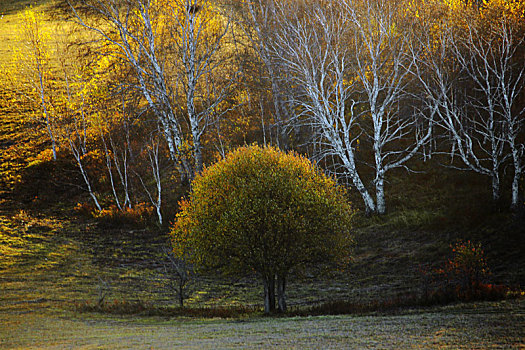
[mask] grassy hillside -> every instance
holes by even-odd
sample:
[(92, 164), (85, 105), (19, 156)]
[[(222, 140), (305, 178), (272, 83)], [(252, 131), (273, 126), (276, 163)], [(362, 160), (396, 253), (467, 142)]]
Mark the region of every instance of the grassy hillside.
[[(29, 115), (31, 111), (29, 107), (22, 106), (18, 103), (20, 98), (14, 90), (11, 81), (7, 80), (4, 73), (0, 78), (0, 181), (0, 198), (7, 195), (6, 191), (11, 190), (16, 182), (20, 180), (21, 171), (32, 157), (36, 156), (41, 149), (40, 133), (34, 129)], [(20, 45), (20, 36), (19, 32), (21, 24), (19, 13), (29, 5), (36, 9), (45, 11), (52, 2), (48, 1), (3, 0), (0, 6), (0, 49), (0, 69), (4, 71), (10, 69), (14, 62), (14, 56), (13, 49)]]
[[(4, 286), (17, 295), (19, 288), (42, 284), (41, 290), (52, 297), (39, 296), (38, 288), (30, 288), (34, 299), (55, 300), (60, 307), (93, 300), (101, 293), (117, 300), (138, 300), (169, 305), (173, 298), (163, 274), (165, 258), (161, 252), (168, 240), (164, 229), (145, 227), (124, 228), (115, 221), (113, 229), (93, 219), (80, 216), (73, 209), (79, 199), (78, 189), (70, 184), (79, 183), (74, 166), (64, 161), (59, 162), (39, 161), (37, 166), (27, 167), (47, 145), (33, 128), (27, 112), (10, 103), (15, 97), (6, 85), (2, 85), (0, 99), (0, 164), (2, 201), (0, 205), (2, 250), (1, 273), (5, 281), (18, 281)], [(421, 267), (437, 268), (449, 257), (451, 244), (460, 239), (481, 242), (493, 273), (492, 282), (517, 287), (525, 285), (524, 224), (513, 219), (511, 213), (498, 210), (490, 201), (489, 179), (472, 173), (443, 168), (436, 159), (416, 165), (418, 172), (412, 174), (398, 169), (389, 175), (386, 189), (389, 211), (385, 216), (368, 218), (361, 214), (357, 215), (355, 235), (356, 244), (352, 264), (347, 271), (328, 275), (315, 269), (304, 276), (297, 276), (290, 281), (289, 296), (291, 304), (301, 305), (330, 300), (378, 300), (419, 292), (422, 280)], [(196, 283), (189, 305), (259, 304), (261, 288), (252, 275), (241, 278), (232, 286), (230, 281), (205, 276)], [(30, 3), (22, 0), (2, 2), (0, 36), (16, 46), (15, 28), (19, 26), (17, 13)], [(41, 9), (50, 11), (57, 2), (49, 0), (31, 4)], [(362, 200), (354, 190), (349, 194), (358, 209)], [(48, 281), (59, 281), (54, 287)], [(9, 55), (1, 55), (6, 62)], [(173, 217), (174, 213), (167, 213), (167, 217)], [(49, 18), (50, 27), (55, 22)]]
[[(176, 345), (192, 347), (299, 347), (306, 346), (336, 348), (352, 344), (357, 348), (368, 346), (408, 348), (423, 347), (475, 348), (523, 346), (524, 299), (442, 307), (434, 309), (386, 308), (407, 297), (421, 296), (425, 287), (425, 276), (421, 271), (441, 268), (451, 254), (450, 245), (460, 239), (482, 243), (491, 273), (489, 283), (506, 285), (516, 290), (525, 288), (525, 223), (491, 202), (488, 179), (474, 174), (440, 167), (436, 160), (418, 166), (419, 173), (396, 171), (390, 175), (386, 189), (389, 211), (384, 217), (366, 217), (360, 213), (355, 220), (355, 247), (350, 265), (346, 271), (328, 271), (314, 266), (304, 275), (292, 277), (287, 287), (287, 294), (292, 312), (303, 312), (313, 306), (332, 301), (348, 301), (362, 307), (367, 316), (267, 319), (258, 317), (262, 301), (262, 286), (255, 276), (241, 276), (236, 279), (220, 278), (211, 273), (197, 277), (193, 282), (186, 305), (195, 309), (234, 307), (255, 312), (249, 317), (233, 321), (184, 319), (168, 323), (163, 319), (144, 315), (168, 315), (176, 313), (177, 302), (163, 249), (169, 244), (165, 229), (154, 226), (125, 226), (118, 222), (97, 220), (73, 210), (79, 198), (79, 190), (71, 184), (80, 182), (71, 164), (44, 162), (32, 167), (27, 167), (47, 145), (35, 132), (27, 112), (12, 103), (15, 97), (7, 84), (0, 84), (0, 324), (0, 346), (23, 348), (29, 346), (137, 347), (147, 344), (155, 348), (170, 348)], [(0, 65), (10, 63), (10, 47), (17, 44), (18, 12), (30, 3), (41, 9), (50, 9), (54, 1), (3, 0), (0, 4), (0, 43)], [(106, 304), (106, 311), (135, 314), (136, 319), (120, 316), (110, 317), (81, 312), (95, 308), (98, 302)], [(360, 196), (351, 191), (351, 199), (359, 208)], [(401, 315), (381, 317), (387, 311)]]
[[(0, 45), (0, 66), (11, 63), (13, 47), (19, 45), (19, 31), (21, 23), (19, 16), (20, 12), (29, 6), (38, 11), (49, 11), (50, 7), (54, 2), (53, 0), (2, 0), (0, 7), (0, 41), (3, 45)], [(48, 24), (52, 24), (51, 20)]]
[[(160, 250), (166, 243), (166, 236), (150, 230), (122, 229), (104, 229), (91, 220), (0, 209), (0, 320), (3, 326), (0, 332), (0, 346), (11, 348), (65, 346), (124, 348), (148, 346), (163, 348), (182, 346), (190, 348), (283, 347), (308, 347), (339, 348), (344, 347), (459, 348), (520, 347), (523, 339), (524, 309), (523, 300), (459, 304), (449, 307), (394, 309), (374, 308), (364, 316), (295, 317), (271, 319), (259, 317), (260, 311), (231, 320), (152, 317), (147, 315), (175, 315), (177, 300), (164, 273), (165, 258)], [(313, 269), (303, 276), (295, 276), (288, 285), (288, 295), (292, 313), (326, 301), (345, 300), (365, 306), (378, 301), (388, 302), (404, 295), (420, 294), (424, 282), (419, 271), (420, 265), (438, 266), (450, 252), (448, 242), (467, 233), (461, 230), (432, 230), (422, 226), (401, 228), (393, 215), (383, 223), (360, 227), (356, 232), (356, 246), (351, 267), (346, 271), (327, 274), (321, 270)], [(191, 296), (186, 305), (193, 307), (213, 307), (206, 313), (218, 315), (219, 307), (253, 306), (258, 311), (262, 306), (262, 290), (260, 282), (251, 275), (234, 280), (217, 278), (211, 274), (199, 277), (193, 284)], [(505, 236), (491, 238), (487, 258), (496, 282), (523, 286), (523, 246)], [(84, 313), (90, 307), (96, 306), (103, 296), (106, 312), (131, 313), (135, 316)], [(384, 316), (384, 312), (394, 312), (394, 316)], [(481, 233), (477, 238), (489, 239)]]
[[(142, 303), (152, 309), (166, 306), (173, 307), (177, 306), (176, 297), (165, 274), (166, 258), (161, 250), (169, 243), (162, 230), (116, 226), (112, 228), (68, 211), (14, 209), (17, 205), (10, 202), (11, 206), (4, 205), (0, 212), (0, 240), (1, 244), (0, 277), (3, 288), (2, 297), (8, 303), (2, 304), (5, 311), (24, 310), (42, 307), (57, 309), (74, 309), (85, 302), (94, 306), (103, 294), (106, 301), (121, 303)], [(518, 288), (524, 286), (525, 274), (523, 227), (517, 226), (504, 215), (496, 216), (491, 224), (473, 225), (455, 224), (439, 225), (442, 213), (412, 209), (395, 211), (384, 218), (360, 218), (354, 233), (356, 242), (351, 264), (346, 271), (327, 272), (313, 267), (306, 275), (292, 277), (287, 288), (290, 305), (298, 307), (334, 300), (347, 300), (357, 303), (387, 301), (408, 295), (415, 296), (421, 295), (424, 285), (424, 276), (420, 270), (439, 268), (451, 255), (450, 245), (458, 239), (469, 239), (482, 244), (490, 271), (490, 282)], [(262, 286), (255, 276), (243, 276), (235, 280), (218, 278), (212, 274), (197, 277), (192, 285), (191, 296), (187, 301), (187, 306), (260, 306), (262, 302)]]

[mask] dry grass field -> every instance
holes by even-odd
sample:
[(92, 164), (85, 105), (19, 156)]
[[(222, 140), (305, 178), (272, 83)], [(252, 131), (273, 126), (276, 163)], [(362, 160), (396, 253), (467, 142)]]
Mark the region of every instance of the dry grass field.
[(188, 319), (168, 319), (137, 317), (129, 318), (95, 317), (68, 313), (58, 314), (47, 314), (41, 311), (22, 313), (0, 313), (0, 347), (8, 349), (135, 349), (238, 349), (242, 348), (259, 349), (408, 349), (523, 349), (525, 345), (525, 304), (523, 300), (510, 302), (463, 304), (394, 316), (331, 316), (283, 318), (209, 319), (204, 320)]
[(50, 0), (1, 0), (2, 4), (0, 6), (0, 67), (11, 64), (13, 46), (14, 47), (19, 44), (19, 33), (21, 22), (19, 15), (20, 11), (29, 6), (36, 10), (46, 12), (49, 8)]

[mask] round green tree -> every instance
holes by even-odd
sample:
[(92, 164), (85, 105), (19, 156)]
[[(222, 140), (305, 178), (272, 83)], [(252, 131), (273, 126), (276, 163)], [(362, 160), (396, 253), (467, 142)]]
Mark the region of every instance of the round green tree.
[(171, 233), (173, 248), (176, 255), (188, 259), (197, 267), (216, 269), (224, 273), (236, 273), (257, 272), (264, 284), (265, 313), (275, 310), (275, 290), (277, 289), (278, 310), (286, 311), (285, 284), (287, 276), (313, 263), (322, 262), (335, 262), (344, 263), (349, 258), (351, 242), (350, 223), (353, 211), (346, 199), (343, 189), (305, 158), (294, 153), (285, 153), (270, 147), (249, 146), (240, 148), (232, 152), (224, 159), (202, 171), (194, 180), (189, 198), (181, 201), (181, 208)]

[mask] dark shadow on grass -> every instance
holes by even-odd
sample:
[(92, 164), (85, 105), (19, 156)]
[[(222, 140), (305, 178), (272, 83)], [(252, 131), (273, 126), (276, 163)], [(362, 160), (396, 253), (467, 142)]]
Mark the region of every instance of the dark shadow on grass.
[(438, 291), (426, 296), (406, 295), (380, 300), (366, 302), (343, 300), (336, 300), (308, 306), (300, 306), (292, 307), (285, 313), (276, 312), (265, 316), (261, 307), (255, 306), (244, 306), (182, 307), (159, 307), (153, 304), (140, 301), (133, 301), (117, 300), (100, 303), (83, 302), (75, 305), (75, 312), (90, 312), (114, 315), (126, 315), (172, 317), (215, 318), (221, 318), (226, 319), (258, 316), (281, 317), (296, 317), (338, 315), (396, 315), (403, 314), (410, 310), (415, 310), (448, 305), (463, 302), (496, 301), (520, 298), (522, 294), (520, 290), (514, 291), (497, 285), (497, 288), (489, 288), (480, 290), (476, 293), (460, 296), (454, 293), (447, 293), (443, 291)]

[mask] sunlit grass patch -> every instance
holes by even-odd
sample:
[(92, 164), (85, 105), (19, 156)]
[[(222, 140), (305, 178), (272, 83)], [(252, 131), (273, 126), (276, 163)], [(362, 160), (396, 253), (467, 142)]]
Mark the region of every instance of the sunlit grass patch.
[[(2, 0), (0, 3), (0, 43), (3, 43), (0, 46), (0, 66), (8, 67), (12, 63), (13, 55), (13, 48), (20, 46), (19, 32), (22, 21), (18, 14), (29, 6), (38, 11), (45, 11), (56, 0)], [(49, 24), (57, 23), (50, 20)]]
[(32, 265), (31, 269), (47, 268), (61, 261), (71, 248), (66, 245), (50, 245), (54, 235), (62, 228), (62, 224), (59, 220), (55, 220), (48, 218), (41, 219), (31, 216), (24, 211), (20, 211), (12, 217), (4, 215), (0, 215), (0, 257), (0, 271), (4, 270), (10, 267)]

